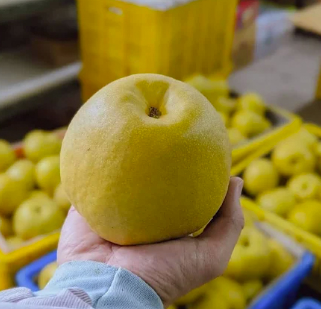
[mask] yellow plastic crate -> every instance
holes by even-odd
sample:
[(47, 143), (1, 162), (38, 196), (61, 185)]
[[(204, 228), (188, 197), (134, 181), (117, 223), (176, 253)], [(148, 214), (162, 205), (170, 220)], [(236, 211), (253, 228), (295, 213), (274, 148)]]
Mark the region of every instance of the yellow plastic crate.
[(87, 80), (84, 78), (82, 78), (82, 72), (80, 75), (81, 91), (81, 95), (83, 103), (84, 103), (90, 98), (104, 86), (104, 85), (101, 86), (97, 83)]
[(105, 84), (122, 77), (137, 73), (157, 73), (167, 75), (181, 80), (193, 74), (198, 73), (208, 74), (217, 72), (227, 77), (232, 68), (231, 53), (233, 41), (237, 0), (191, 0), (183, 4), (162, 10), (134, 4), (132, 0), (78, 0), (78, 12), (83, 70), (87, 80), (96, 81), (100, 84)]
[(61, 233), (57, 232), (47, 236), (39, 237), (36, 241), (36, 239), (31, 242), (26, 244), (19, 248), (9, 252), (7, 252), (0, 250), (0, 263), (3, 268), (7, 269), (9, 274), (12, 275), (22, 267), (28, 264), (34, 260), (47, 253), (57, 248), (58, 243), (60, 234)]
[(241, 199), (241, 204), (243, 208), (248, 210), (255, 214), (257, 218), (261, 221), (265, 221), (284, 233), (290, 236), (299, 243), (301, 244), (310, 251), (316, 256), (316, 262), (314, 266), (313, 272), (308, 281), (311, 286), (318, 291), (321, 292), (320, 280), (321, 274), (321, 238), (303, 230), (286, 220), (274, 214), (269, 212), (262, 209), (252, 200), (243, 196)]
[[(317, 257), (313, 275), (310, 279), (310, 284), (321, 292), (321, 285), (315, 283), (320, 282), (321, 274), (321, 238), (313, 234), (303, 230), (281, 217), (275, 214), (262, 209), (251, 199), (243, 196), (242, 201), (242, 206), (256, 214), (259, 220), (264, 220), (290, 236), (300, 243), (316, 255)], [(233, 175), (240, 175), (249, 164), (255, 159), (269, 154), (275, 145), (271, 147), (271, 145), (267, 145), (244, 160), (235, 168), (232, 171)], [(321, 139), (321, 128), (313, 124), (305, 124), (304, 126), (308, 131)]]
[[(296, 131), (300, 128), (302, 122), (300, 118), (296, 115), (279, 108), (271, 106), (267, 106), (267, 116), (272, 123), (272, 128), (268, 131), (261, 134), (245, 142), (235, 146), (232, 151), (232, 156), (233, 166), (237, 173), (238, 162), (239, 164), (246, 156), (253, 157), (253, 155), (258, 155), (262, 152), (267, 151), (273, 147), (278, 142)], [(258, 154), (254, 151), (259, 151), (259, 154)]]

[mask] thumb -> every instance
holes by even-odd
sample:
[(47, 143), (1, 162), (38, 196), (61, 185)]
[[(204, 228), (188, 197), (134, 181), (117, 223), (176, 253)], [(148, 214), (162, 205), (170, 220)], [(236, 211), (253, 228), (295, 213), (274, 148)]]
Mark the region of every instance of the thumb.
[(242, 193), (243, 185), (243, 180), (238, 177), (233, 177), (230, 181), (229, 187), (224, 201), (218, 213), (207, 227), (200, 237), (201, 238), (213, 237), (223, 226), (223, 225), (227, 224), (228, 228), (224, 229), (231, 235), (235, 235), (235, 228), (237, 233), (241, 231), (244, 225), (244, 221), (243, 214), (240, 204), (240, 198)]
[(102, 239), (96, 234), (92, 231), (87, 223), (84, 218), (80, 215), (76, 209), (72, 206), (69, 211), (66, 219), (62, 228), (58, 246), (58, 254), (57, 259), (59, 264), (66, 262), (66, 256), (70, 256), (74, 255), (77, 251), (81, 251), (83, 247), (90, 247), (93, 245), (101, 243)]
[(234, 177), (230, 181), (228, 192), (221, 208), (218, 213), (198, 239), (207, 253), (206, 255), (209, 261), (204, 265), (209, 265), (210, 269), (204, 270), (210, 272), (212, 276), (218, 276), (222, 274), (227, 266), (229, 260), (242, 230), (244, 226), (244, 219), (240, 203), (240, 197), (242, 193), (243, 183), (242, 179)]

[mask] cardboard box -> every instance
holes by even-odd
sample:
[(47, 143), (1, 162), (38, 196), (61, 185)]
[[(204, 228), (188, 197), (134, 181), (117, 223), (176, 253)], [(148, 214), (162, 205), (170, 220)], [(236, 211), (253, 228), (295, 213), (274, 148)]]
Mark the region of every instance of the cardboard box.
[(237, 11), (236, 30), (240, 29), (244, 29), (245, 27), (250, 26), (254, 23), (255, 23), (257, 17), (259, 13), (259, 8), (260, 6), (259, 1), (255, 0), (247, 0), (245, 1), (241, 1), (239, 4)]
[(256, 22), (259, 12), (259, 7), (260, 5), (258, 0), (246, 0), (239, 3), (237, 14), (236, 25), (233, 47), (232, 54), (233, 61), (234, 65), (234, 69), (239, 69), (249, 64), (254, 60), (256, 39)]
[(247, 65), (252, 62), (253, 62), (255, 53), (256, 39), (256, 24), (252, 22), (252, 24), (242, 29), (237, 30), (235, 34), (234, 41), (232, 56), (234, 64), (234, 69), (239, 69)]
[(294, 14), (291, 19), (296, 27), (301, 29), (315, 34), (321, 36), (321, 3), (320, 3), (302, 10)]

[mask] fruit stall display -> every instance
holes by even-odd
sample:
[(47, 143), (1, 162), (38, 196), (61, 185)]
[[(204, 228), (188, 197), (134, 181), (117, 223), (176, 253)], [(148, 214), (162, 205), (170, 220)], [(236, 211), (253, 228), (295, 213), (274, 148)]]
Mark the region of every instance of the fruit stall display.
[(257, 154), (253, 154), (244, 161), (240, 166), (245, 168), (240, 173), (244, 181), (244, 190), (248, 197), (244, 204), (245, 208), (252, 210), (261, 218), (269, 222), (293, 237), (314, 253), (319, 258), (315, 267), (315, 279), (320, 280), (321, 270), (321, 227), (320, 223), (321, 195), (321, 128), (314, 125), (305, 125), (296, 133), (280, 142), (270, 151), (263, 155), (261, 149)]
[(239, 161), (247, 155), (256, 150), (270, 143), (276, 143), (297, 130), (301, 124), (301, 120), (295, 115), (278, 108), (273, 107), (266, 104), (261, 96), (256, 93), (246, 93), (242, 95), (234, 94), (228, 85), (227, 81), (216, 76), (207, 77), (202, 75), (196, 75), (186, 80), (186, 82), (194, 87), (202, 93), (212, 104), (220, 114), (228, 130), (229, 139), (233, 148), (232, 155), (233, 164)]
[[(311, 271), (314, 261), (314, 257), (304, 249), (290, 239), (266, 224), (258, 223), (255, 218), (250, 212), (246, 212), (246, 224), (232, 257), (225, 275), (191, 292), (177, 301), (177, 303), (169, 308), (173, 309), (177, 306), (186, 306), (193, 309), (224, 308), (240, 309), (247, 308), (275, 309), (292, 303), (297, 290), (304, 279)], [(57, 267), (56, 260), (56, 250), (44, 256), (21, 269), (16, 276), (16, 285), (30, 288), (33, 292), (43, 288), (53, 275)]]
[(60, 184), (60, 175), (59, 156), (64, 131), (50, 132), (36, 130), (27, 134), (22, 143), (11, 145), (4, 140), (0, 140), (0, 230), (0, 255), (1, 263), (12, 272), (16, 271), (22, 266), (56, 247), (59, 236), (59, 230), (63, 223), (70, 205)]
[[(321, 182), (315, 172), (321, 151), (318, 140), (311, 132), (312, 128), (302, 129), (293, 137), (288, 135), (300, 128), (300, 120), (296, 116), (276, 111), (265, 105), (259, 95), (251, 93), (233, 97), (225, 81), (217, 78), (193, 77), (187, 81), (206, 96), (185, 84), (161, 75), (141, 74), (122, 79), (107, 86), (80, 109), (65, 132), (32, 131), (28, 134), (20, 145), (13, 146), (4, 141), (0, 142), (0, 205), (1, 223), (0, 264), (13, 273), (21, 269), (16, 277), (19, 285), (24, 276), (35, 285), (33, 289), (44, 286), (56, 268), (54, 263), (56, 256), (52, 252), (50, 264), (45, 258), (24, 267), (31, 262), (56, 248), (59, 236), (59, 230), (70, 206), (64, 190), (81, 215), (99, 236), (118, 245), (135, 245), (158, 242), (185, 236), (198, 230), (211, 220), (222, 204), (229, 184), (231, 163), (229, 138), (234, 147), (232, 154), (237, 161), (250, 152), (249, 158), (267, 146), (277, 145), (269, 157), (249, 161), (243, 175), (246, 193), (254, 198), (281, 185), (290, 174), (306, 172), (309, 183), (317, 183), (311, 192), (320, 200)], [(210, 306), (228, 308), (278, 308), (290, 303), (295, 292), (313, 267), (314, 257), (299, 245), (273, 228), (273, 221), (267, 220), (243, 197), (242, 205), (251, 211), (245, 212), (246, 223), (224, 275), (183, 297), (172, 307), (185, 305), (193, 309), (202, 309)], [(301, 224), (306, 218), (305, 209), (310, 209), (308, 224), (318, 233), (315, 222), (317, 202), (308, 200), (313, 206), (291, 204), (291, 199), (287, 197), (283, 213), (299, 211), (288, 218)], [(294, 174), (286, 189), (294, 196), (293, 201), (307, 202), (296, 187), (306, 182)], [(291, 149), (300, 146), (298, 152), (306, 161), (305, 170), (300, 166), (301, 158), (296, 152), (287, 166), (284, 145)], [(256, 178), (260, 171), (264, 171), (261, 182)], [(109, 104), (103, 104), (105, 96), (110, 96)], [(123, 104), (129, 96), (132, 104)], [(216, 113), (205, 97), (221, 114)], [(306, 195), (305, 184), (301, 193)], [(177, 205), (185, 206), (182, 211)]]

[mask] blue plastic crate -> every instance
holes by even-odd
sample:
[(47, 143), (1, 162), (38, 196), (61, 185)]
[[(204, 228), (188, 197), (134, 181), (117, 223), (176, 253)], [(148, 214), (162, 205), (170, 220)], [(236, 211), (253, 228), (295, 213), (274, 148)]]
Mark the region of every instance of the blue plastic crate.
[(321, 303), (311, 298), (305, 298), (296, 303), (296, 305), (291, 309), (321, 309)]
[(16, 275), (16, 282), (17, 286), (22, 287), (24, 287), (28, 288), (33, 291), (37, 291), (40, 289), (39, 288), (35, 280), (35, 278), (41, 271), (44, 267), (51, 263), (56, 261), (57, 259), (57, 252), (56, 250), (52, 252), (35, 261), (21, 269)]
[(306, 252), (289, 271), (279, 278), (268, 288), (253, 301), (248, 309), (285, 309), (290, 308), (293, 304), (295, 300), (298, 290), (303, 281), (310, 273), (313, 267), (315, 260), (314, 255), (308, 252)]

